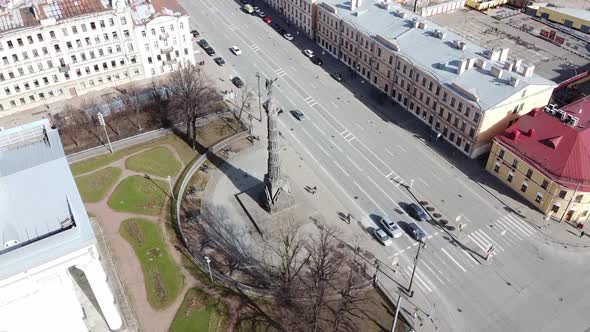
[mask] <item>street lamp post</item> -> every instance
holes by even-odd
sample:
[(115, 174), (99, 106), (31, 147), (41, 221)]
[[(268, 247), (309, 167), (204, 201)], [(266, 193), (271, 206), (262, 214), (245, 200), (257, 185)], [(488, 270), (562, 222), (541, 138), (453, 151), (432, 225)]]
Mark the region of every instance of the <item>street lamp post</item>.
[(175, 199), (174, 193), (173, 191), (172, 180), (171, 176), (167, 176), (167, 179), (169, 186), (170, 193), (173, 200)]
[(262, 122), (262, 111), (261, 100), (260, 83), (260, 75), (258, 71), (256, 74), (257, 80), (258, 92), (259, 110), (259, 121)]
[(421, 248), (425, 247), (426, 244), (425, 241), (421, 241), (420, 245), (418, 246), (418, 250), (416, 256), (414, 260), (414, 265), (408, 289), (407, 290), (409, 297), (413, 297), (414, 292), (411, 290), (413, 283), (414, 278), (416, 269), (418, 264)]
[(113, 152), (113, 150), (108, 133), (106, 129), (106, 124), (103, 116), (102, 113), (99, 112), (97, 115), (98, 121), (99, 121), (99, 125), (103, 127), (108, 144), (109, 150), (112, 154)]
[(394, 317), (394, 319), (392, 327), (391, 332), (394, 332), (397, 324), (398, 316), (400, 308), (400, 304), (402, 296), (401, 297), (401, 293), (399, 293), (398, 300), (397, 299), (396, 309)]
[(209, 257), (207, 256), (205, 256), (205, 259), (207, 263), (211, 282), (213, 282), (212, 272), (210, 264), (211, 261)]

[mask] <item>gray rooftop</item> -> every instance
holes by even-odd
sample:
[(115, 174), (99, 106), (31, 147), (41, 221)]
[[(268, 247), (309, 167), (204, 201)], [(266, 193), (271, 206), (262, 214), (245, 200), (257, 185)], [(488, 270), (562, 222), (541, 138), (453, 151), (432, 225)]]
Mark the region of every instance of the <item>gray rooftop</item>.
[(0, 267), (0, 280), (25, 271), (91, 245), (96, 242), (88, 217), (63, 151), (58, 131), (50, 127), (47, 120), (42, 120), (0, 132)]
[[(489, 69), (493, 66), (502, 68), (502, 63), (488, 60), (484, 55), (485, 48), (476, 45), (449, 30), (413, 13), (394, 3), (390, 3), (389, 9), (385, 9), (378, 5), (384, 1), (363, 0), (361, 6), (351, 12), (349, 0), (323, 0), (319, 3), (325, 3), (335, 8), (338, 16), (346, 22), (374, 38), (378, 35), (399, 47), (398, 55), (428, 73), (442, 83), (449, 89), (459, 94), (465, 95), (465, 90), (477, 95), (477, 103), (482, 110), (490, 109), (530, 85), (538, 85), (555, 86), (555, 83), (535, 74), (529, 77), (525, 77), (513, 71), (509, 72), (505, 70), (499, 78), (491, 75)], [(455, 72), (460, 61), (469, 58), (487, 60), (487, 66), (485, 70), (475, 67), (465, 71), (460, 75)], [(414, 19), (426, 23), (426, 28), (413, 28)], [(443, 40), (437, 38), (433, 33), (436, 28), (446, 34)], [(465, 43), (464, 49), (457, 48), (452, 44), (456, 39)], [(509, 84), (511, 76), (519, 80), (515, 87)], [(405, 17), (401, 17), (398, 12), (405, 13)]]

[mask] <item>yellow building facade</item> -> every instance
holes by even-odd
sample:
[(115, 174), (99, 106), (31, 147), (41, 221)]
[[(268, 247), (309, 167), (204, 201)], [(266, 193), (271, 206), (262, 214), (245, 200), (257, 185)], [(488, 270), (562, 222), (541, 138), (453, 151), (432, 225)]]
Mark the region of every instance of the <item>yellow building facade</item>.
[(465, 4), (469, 7), (480, 11), (506, 4), (510, 1), (508, 0), (493, 0), (489, 1), (475, 0), (467, 0)]
[(535, 16), (557, 23), (561, 24), (567, 27), (576, 29), (590, 34), (590, 12), (586, 10), (574, 8), (539, 6), (532, 5), (528, 7), (529, 11), (534, 10)]

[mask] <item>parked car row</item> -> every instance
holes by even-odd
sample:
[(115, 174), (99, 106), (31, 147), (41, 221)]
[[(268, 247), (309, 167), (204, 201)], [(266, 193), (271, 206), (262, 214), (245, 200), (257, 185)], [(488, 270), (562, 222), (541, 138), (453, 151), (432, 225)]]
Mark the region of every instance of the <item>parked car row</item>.
[[(375, 220), (379, 227), (372, 230), (373, 235), (379, 242), (385, 246), (390, 246), (393, 244), (393, 240), (403, 236), (402, 227), (387, 216), (375, 216)], [(427, 234), (416, 222), (403, 222), (404, 229), (415, 241), (423, 242), (426, 238)], [(408, 214), (418, 221), (424, 221), (428, 219), (428, 216), (421, 206), (415, 203), (411, 203), (406, 206), (406, 210)]]

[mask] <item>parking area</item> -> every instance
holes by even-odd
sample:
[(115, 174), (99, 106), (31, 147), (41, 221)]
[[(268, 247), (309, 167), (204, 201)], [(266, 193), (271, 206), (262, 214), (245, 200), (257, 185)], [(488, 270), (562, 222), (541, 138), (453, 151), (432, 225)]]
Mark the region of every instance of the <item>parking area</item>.
[[(509, 57), (513, 59), (522, 59), (526, 63), (536, 64), (535, 72), (548, 79), (558, 82), (573, 76), (577, 73), (577, 68), (588, 64), (589, 60), (563, 47), (537, 37), (542, 29), (552, 30), (523, 13), (512, 13), (507, 9), (499, 8), (485, 13), (467, 9), (462, 9), (455, 12), (437, 15), (429, 18), (434, 22), (450, 29), (471, 41), (487, 48), (510, 47)], [(576, 45), (582, 51), (588, 52), (582, 42), (563, 34), (565, 40), (564, 44)], [(503, 19), (493, 18), (503, 15)]]

